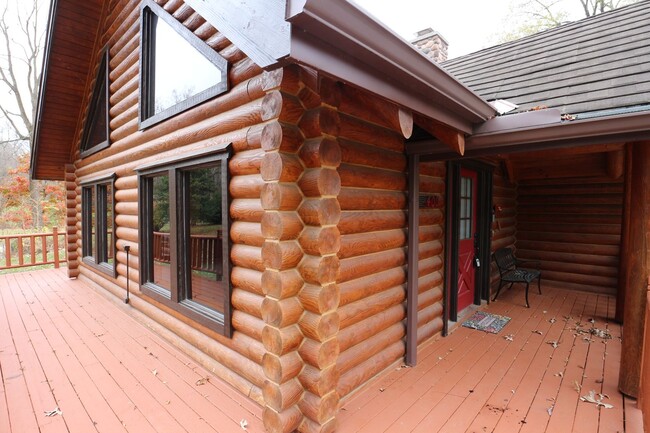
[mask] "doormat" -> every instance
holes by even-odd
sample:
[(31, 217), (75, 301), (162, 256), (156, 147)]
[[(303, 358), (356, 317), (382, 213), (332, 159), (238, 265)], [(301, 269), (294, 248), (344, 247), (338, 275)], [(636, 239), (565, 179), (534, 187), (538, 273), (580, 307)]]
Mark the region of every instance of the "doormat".
[(468, 319), (462, 323), (462, 326), (496, 334), (511, 320), (511, 318), (481, 311), (477, 311)]

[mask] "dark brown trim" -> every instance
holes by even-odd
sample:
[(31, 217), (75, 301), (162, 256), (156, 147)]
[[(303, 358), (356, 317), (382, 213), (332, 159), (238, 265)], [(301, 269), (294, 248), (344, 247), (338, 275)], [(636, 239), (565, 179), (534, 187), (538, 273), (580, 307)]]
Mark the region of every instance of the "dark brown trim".
[[(116, 174), (110, 174), (87, 179), (80, 183), (82, 194), (82, 262), (90, 267), (114, 278), (117, 276), (116, 269), (117, 262), (116, 255), (116, 250), (115, 195), (115, 184)], [(95, 199), (94, 205), (95, 209), (95, 232), (93, 237), (92, 228), (92, 216), (88, 209), (89, 203), (93, 196), (93, 191)], [(107, 224), (108, 202), (111, 206), (111, 224), (113, 231), (110, 244), (108, 244), (108, 229)], [(108, 263), (109, 255), (109, 249), (112, 250), (113, 264)], [(96, 246), (96, 256), (92, 255), (92, 246), (93, 242)], [(110, 185), (111, 194), (106, 190)]]
[[(80, 148), (80, 158), (84, 158), (109, 147), (110, 143), (110, 92), (109, 79), (110, 69), (109, 47), (105, 46), (102, 50), (100, 64), (97, 72), (92, 95), (85, 122)], [(102, 103), (104, 104), (105, 116), (105, 140), (95, 144), (89, 142), (96, 125), (96, 121), (95, 116)], [(99, 90), (103, 88), (103, 93)]]
[[(140, 56), (140, 93), (139, 116), (139, 128), (144, 129), (149, 127), (198, 105), (205, 101), (225, 92), (229, 89), (228, 78), (228, 62), (214, 50), (156, 3), (152, 0), (146, 0), (141, 7), (141, 33)], [(216, 66), (222, 73), (221, 81), (217, 84), (180, 102), (156, 114), (154, 107), (155, 77), (155, 24), (157, 19), (161, 19), (166, 23), (181, 37), (208, 60)]]
[(409, 155), (408, 160), (408, 239), (407, 262), (407, 302), (406, 359), (406, 364), (414, 367), (417, 363), (418, 300), (419, 286), (418, 288), (419, 266), (419, 155)]

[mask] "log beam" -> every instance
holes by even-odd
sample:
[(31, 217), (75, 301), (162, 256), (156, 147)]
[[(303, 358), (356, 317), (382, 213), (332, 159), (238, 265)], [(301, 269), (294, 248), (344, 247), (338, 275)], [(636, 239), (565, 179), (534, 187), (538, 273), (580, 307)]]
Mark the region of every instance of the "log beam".
[(427, 118), (416, 113), (414, 116), (414, 122), (423, 129), (439, 140), (453, 151), (460, 155), (464, 155), (465, 149), (465, 138), (462, 133), (449, 126), (435, 120)]

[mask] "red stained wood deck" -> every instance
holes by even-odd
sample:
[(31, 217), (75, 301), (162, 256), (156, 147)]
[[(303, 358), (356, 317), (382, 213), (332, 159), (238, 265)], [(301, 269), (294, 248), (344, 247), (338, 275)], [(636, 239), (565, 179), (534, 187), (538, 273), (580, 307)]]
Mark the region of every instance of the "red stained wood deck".
[[(47, 270), (4, 275), (0, 275), (0, 433), (68, 432), (77, 433), (107, 432), (168, 433), (243, 432), (239, 421), (246, 419), (248, 432), (263, 432), (260, 407), (244, 397), (155, 334), (149, 328), (129, 314), (130, 307), (100, 293), (81, 280), (69, 280), (61, 270)], [(57, 408), (63, 413), (48, 417), (45, 413)]]
[[(612, 320), (615, 313), (615, 299), (610, 296), (543, 287), (541, 296), (531, 289), (530, 309), (525, 309), (523, 290), (515, 288), (501, 294), (499, 300), (482, 309), (513, 318), (498, 335), (457, 326), (448, 337), (439, 339), (421, 348), (418, 354), (418, 365), (414, 368), (404, 368), (397, 364), (344, 402), (339, 417), (339, 431), (347, 433), (458, 432), (548, 433), (567, 432), (602, 433), (643, 432), (641, 414), (634, 400), (627, 399), (617, 391), (621, 344), (621, 327)], [(607, 395), (602, 402), (614, 405), (610, 410), (580, 400), (580, 396), (592, 391)], [(613, 339), (602, 339), (597, 336), (577, 333), (576, 326), (582, 329), (596, 328), (609, 331)]]
[[(489, 334), (458, 326), (449, 337), (426, 344), (419, 352), (419, 365), (414, 368), (402, 368), (397, 364), (342, 404), (338, 432), (598, 432), (642, 432), (641, 415), (634, 401), (625, 398), (616, 390), (620, 352), (620, 326), (612, 322), (615, 300), (611, 297), (545, 287), (541, 296), (531, 292), (531, 309), (524, 309), (522, 290), (508, 290), (485, 310), (513, 318), (499, 334)], [(260, 407), (248, 400), (158, 336), (129, 313), (130, 308), (78, 280), (69, 280), (60, 269), (0, 275), (0, 432), (19, 433), (46, 432), (192, 432), (243, 432), (239, 421), (246, 419), (248, 432), (263, 432)], [(603, 401), (614, 406), (611, 410), (578, 400), (591, 390), (610, 396)], [(594, 327), (607, 330), (614, 338), (606, 340), (575, 333), (577, 320), (583, 329)], [(59, 408), (63, 413), (49, 417), (44, 413)], [(555, 349), (549, 342), (559, 342)]]

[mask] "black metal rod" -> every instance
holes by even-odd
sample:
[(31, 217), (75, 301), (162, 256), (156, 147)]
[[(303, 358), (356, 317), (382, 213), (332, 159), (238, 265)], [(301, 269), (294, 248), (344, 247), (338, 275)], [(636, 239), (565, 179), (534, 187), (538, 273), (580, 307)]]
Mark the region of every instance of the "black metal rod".
[(129, 275), (129, 259), (130, 245), (125, 245), (124, 249), (126, 253), (126, 278), (127, 276), (126, 285), (126, 297), (124, 301), (127, 305), (129, 303), (130, 297), (130, 290), (129, 284), (130, 280)]

